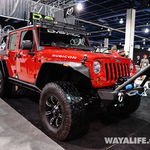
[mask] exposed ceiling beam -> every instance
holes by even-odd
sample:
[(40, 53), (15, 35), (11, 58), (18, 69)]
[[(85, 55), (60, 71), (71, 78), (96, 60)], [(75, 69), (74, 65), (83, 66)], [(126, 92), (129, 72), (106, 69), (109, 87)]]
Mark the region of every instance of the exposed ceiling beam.
[[(101, 27), (105, 28), (116, 31), (122, 33), (126, 34), (124, 33), (126, 32), (118, 29), (114, 29), (114, 28), (102, 25), (88, 21), (77, 18), (74, 18), (78, 21), (80, 21), (85, 23), (90, 24)], [(150, 41), (150, 39), (140, 36), (136, 35), (134, 35), (135, 37), (147, 40), (148, 41)]]

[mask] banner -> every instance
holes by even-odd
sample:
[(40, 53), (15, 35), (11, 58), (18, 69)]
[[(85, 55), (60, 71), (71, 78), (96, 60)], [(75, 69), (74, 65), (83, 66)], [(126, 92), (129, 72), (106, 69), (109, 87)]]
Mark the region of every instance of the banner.
[(65, 9), (64, 10), (64, 18), (69, 18), (67, 17), (75, 16), (75, 7), (70, 7)]

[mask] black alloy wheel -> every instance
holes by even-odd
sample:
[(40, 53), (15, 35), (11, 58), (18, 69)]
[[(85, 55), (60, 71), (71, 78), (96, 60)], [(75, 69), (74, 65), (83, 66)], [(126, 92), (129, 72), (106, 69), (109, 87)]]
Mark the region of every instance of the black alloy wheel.
[(85, 114), (84, 101), (75, 87), (71, 84), (67, 82), (61, 81), (62, 82), (50, 83), (46, 84), (42, 91), (40, 99), (39, 107), (41, 119), (42, 123), (50, 137), (57, 140), (70, 140), (81, 136), (85, 134), (88, 130), (88, 123), (85, 123)]

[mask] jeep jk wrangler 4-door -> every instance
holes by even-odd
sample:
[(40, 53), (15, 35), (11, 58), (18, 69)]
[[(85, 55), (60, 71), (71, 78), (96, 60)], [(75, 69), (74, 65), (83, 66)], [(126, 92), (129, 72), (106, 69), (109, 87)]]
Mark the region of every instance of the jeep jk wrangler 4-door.
[[(49, 135), (56, 140), (67, 140), (76, 137), (85, 130), (88, 125), (85, 118), (86, 114), (86, 110), (88, 107), (101, 106), (105, 107), (108, 111), (114, 115), (121, 116), (127, 116), (136, 111), (140, 103), (142, 93), (145, 91), (143, 87), (149, 76), (149, 66), (145, 69), (137, 74), (136, 75), (135, 66), (132, 60), (125, 58), (112, 56), (107, 54), (95, 53), (93, 49), (89, 45), (84, 28), (55, 21), (41, 19), (39, 23), (34, 22), (34, 25), (21, 28), (11, 32), (0, 39), (2, 40), (8, 36), (5, 49), (5, 55), (4, 52), (0, 55), (0, 96), (3, 97), (11, 93), (12, 87), (14, 85), (32, 90), (40, 93), (39, 109), (42, 123)], [(142, 76), (140, 75), (145, 74), (146, 78), (140, 86), (135, 86), (134, 81), (137, 77)]]

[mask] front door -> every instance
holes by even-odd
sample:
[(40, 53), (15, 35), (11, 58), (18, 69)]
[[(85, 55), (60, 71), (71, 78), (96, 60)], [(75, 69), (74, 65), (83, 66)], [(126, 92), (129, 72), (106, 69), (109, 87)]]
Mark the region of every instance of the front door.
[(33, 43), (33, 47), (31, 51), (35, 51), (36, 54), (36, 48), (33, 38), (34, 40), (33, 35), (33, 31), (28, 29), (29, 30), (25, 30), (20, 33), (20, 43), (18, 51), (17, 49), (16, 65), (17, 74), (19, 79), (27, 82), (34, 83), (35, 81), (35, 64), (36, 66), (35, 59), (35, 55), (33, 56), (28, 54), (28, 50), (22, 49), (22, 42), (25, 40), (29, 40)]

